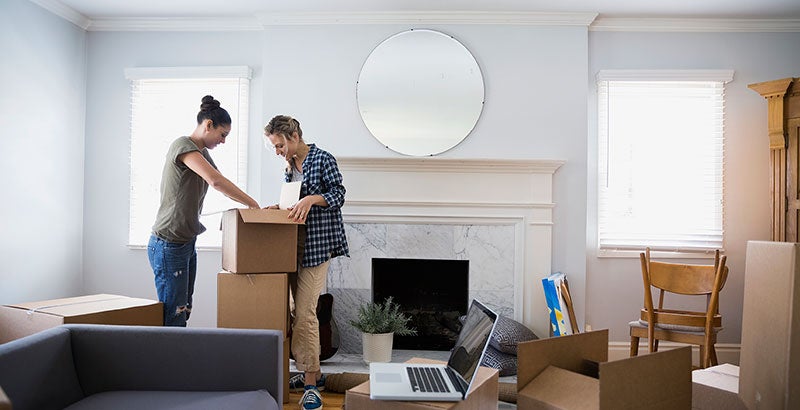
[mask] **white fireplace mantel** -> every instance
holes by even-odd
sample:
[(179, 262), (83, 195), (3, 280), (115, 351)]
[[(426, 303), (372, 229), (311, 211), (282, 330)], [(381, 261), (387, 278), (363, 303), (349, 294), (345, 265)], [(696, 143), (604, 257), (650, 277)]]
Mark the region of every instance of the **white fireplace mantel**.
[(512, 160), (420, 158), (341, 158), (337, 160), (347, 191), (343, 215), (346, 223), (509, 225), (515, 226), (514, 256), (514, 318), (530, 327), (538, 334), (548, 334), (549, 322), (540, 280), (551, 273), (553, 208), (552, 195), (553, 174), (565, 162), (558, 160)]

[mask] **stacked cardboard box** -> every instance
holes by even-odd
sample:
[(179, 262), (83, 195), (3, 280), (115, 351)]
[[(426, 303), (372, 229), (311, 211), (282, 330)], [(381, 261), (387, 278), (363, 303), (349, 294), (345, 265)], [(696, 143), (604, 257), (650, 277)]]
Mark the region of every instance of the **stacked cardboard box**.
[(163, 325), (163, 304), (157, 301), (110, 294), (97, 294), (91, 295), (5, 305), (0, 307), (0, 344), (30, 335), (49, 328), (68, 323), (159, 326)]
[[(289, 289), (288, 274), (297, 270), (297, 251), (298, 223), (289, 219), (287, 210), (266, 210), (234, 209), (225, 212), (222, 219), (222, 270), (218, 275), (217, 289), (218, 297), (217, 326), (229, 328), (271, 329), (282, 330), (287, 337), (289, 330)], [(284, 343), (285, 381), (284, 402), (288, 402), (289, 352), (288, 337)]]

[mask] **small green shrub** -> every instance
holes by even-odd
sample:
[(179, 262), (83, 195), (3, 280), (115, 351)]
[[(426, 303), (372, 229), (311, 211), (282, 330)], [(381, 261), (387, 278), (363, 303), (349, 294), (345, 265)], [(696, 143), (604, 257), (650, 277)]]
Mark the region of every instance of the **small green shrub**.
[(357, 318), (356, 320), (351, 320), (350, 324), (359, 330), (365, 333), (379, 334), (384, 333), (394, 333), (401, 336), (416, 335), (417, 333), (416, 329), (410, 328), (408, 324), (411, 318), (400, 311), (400, 306), (393, 302), (393, 297), (389, 297), (382, 303), (368, 303), (359, 307)]

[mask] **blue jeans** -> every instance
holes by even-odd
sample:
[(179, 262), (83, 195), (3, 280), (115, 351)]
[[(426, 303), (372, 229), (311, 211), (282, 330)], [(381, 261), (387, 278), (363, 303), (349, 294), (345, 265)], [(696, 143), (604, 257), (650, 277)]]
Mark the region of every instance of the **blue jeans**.
[(148, 258), (154, 273), (154, 279), (159, 301), (163, 303), (165, 326), (178, 326), (185, 327), (190, 315), (192, 306), (192, 298), (196, 276), (197, 260), (197, 255), (195, 247), (196, 239), (186, 243), (169, 242), (151, 234), (148, 246)]

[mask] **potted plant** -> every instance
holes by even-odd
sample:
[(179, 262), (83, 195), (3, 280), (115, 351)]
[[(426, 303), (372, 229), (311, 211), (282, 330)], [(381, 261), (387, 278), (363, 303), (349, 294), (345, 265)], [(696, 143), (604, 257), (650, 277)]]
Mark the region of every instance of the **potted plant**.
[(400, 305), (394, 302), (392, 297), (388, 297), (381, 303), (370, 302), (359, 307), (356, 320), (351, 320), (350, 324), (362, 332), (363, 353), (365, 362), (390, 362), (394, 334), (404, 336), (417, 334), (416, 329), (410, 328), (408, 324), (411, 318), (400, 311)]

